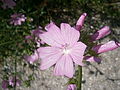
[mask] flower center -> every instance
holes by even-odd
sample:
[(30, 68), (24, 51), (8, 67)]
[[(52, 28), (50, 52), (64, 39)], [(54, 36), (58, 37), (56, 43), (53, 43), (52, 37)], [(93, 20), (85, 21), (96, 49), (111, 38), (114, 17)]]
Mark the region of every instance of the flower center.
[(66, 44), (65, 44), (62, 49), (63, 54), (68, 54), (72, 51), (71, 50), (68, 46), (70, 45)]
[(68, 54), (72, 51), (68, 49), (67, 49), (63, 49), (63, 53), (66, 54)]

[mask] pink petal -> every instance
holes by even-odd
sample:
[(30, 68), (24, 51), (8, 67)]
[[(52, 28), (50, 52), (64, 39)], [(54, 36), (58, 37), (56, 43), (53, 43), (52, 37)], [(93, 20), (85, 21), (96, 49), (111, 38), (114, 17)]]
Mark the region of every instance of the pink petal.
[(68, 45), (72, 45), (71, 46), (79, 40), (80, 35), (79, 31), (78, 31), (70, 26), (70, 25), (65, 23), (61, 23), (61, 27), (60, 25), (62, 36), (66, 44), (67, 43)]
[(101, 59), (97, 57), (91, 56), (88, 56), (84, 57), (85, 60), (91, 62), (101, 62)]
[(102, 53), (113, 50), (119, 47), (120, 47), (120, 43), (114, 41), (110, 41), (102, 45), (98, 45), (93, 47), (92, 50), (96, 52), (97, 53)]
[(48, 45), (60, 47), (63, 43), (64, 45), (64, 41), (63, 41), (61, 33), (59, 28), (54, 24), (50, 26), (48, 32), (47, 32), (43, 34), (42, 33), (40, 37), (41, 39), (41, 40), (48, 44)]
[(54, 47), (41, 47), (36, 50), (39, 52), (40, 56), (41, 59), (45, 59), (47, 57), (55, 54), (60, 52), (59, 49), (60, 48)]
[(106, 36), (111, 33), (110, 28), (107, 26), (104, 27), (91, 36), (92, 40), (95, 41), (93, 40), (97, 40)]
[(57, 62), (54, 69), (54, 75), (61, 76), (63, 76), (65, 72), (65, 68), (64, 64), (65, 66), (65, 61), (66, 57), (64, 56), (63, 55), (59, 61), (57, 61)]
[(84, 23), (85, 19), (87, 15), (86, 13), (83, 13), (78, 20), (76, 24), (76, 28), (75, 26), (76, 30), (78, 30), (79, 32), (79, 29), (80, 31)]
[(65, 56), (62, 56), (60, 60), (56, 63), (55, 67), (54, 72), (55, 75), (59, 75), (63, 76), (64, 75), (70, 78), (74, 77), (73, 76), (74, 71), (73, 68), (73, 63), (71, 57), (67, 55), (63, 55)]
[(44, 48), (39, 48), (40, 56), (40, 57), (42, 60), (41, 59), (41, 64), (40, 69), (43, 70), (48, 68), (55, 64), (60, 58), (62, 55), (63, 54), (59, 52), (59, 48), (57, 51), (57, 48), (51, 47), (42, 47)]
[[(54, 22), (51, 22), (51, 23), (45, 26), (45, 30), (47, 30), (47, 31), (51, 30), (51, 28), (50, 30), (51, 26), (55, 25)], [(57, 26), (56, 28), (58, 28)]]
[(72, 49), (71, 53), (70, 54), (74, 62), (79, 65), (83, 66), (83, 65), (82, 61), (84, 56), (83, 57), (86, 47), (87, 47), (84, 43), (80, 42), (77, 42)]
[(64, 70), (65, 69), (64, 75), (65, 73), (65, 77), (66, 76), (70, 78), (72, 78), (74, 73), (73, 62), (71, 57), (67, 55), (66, 54), (65, 64), (64, 68), (65, 66)]

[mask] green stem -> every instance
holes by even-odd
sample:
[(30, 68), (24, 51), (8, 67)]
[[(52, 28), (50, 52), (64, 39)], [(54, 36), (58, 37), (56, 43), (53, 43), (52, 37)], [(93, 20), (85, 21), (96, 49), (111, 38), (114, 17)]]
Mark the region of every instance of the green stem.
[(82, 80), (82, 67), (80, 66), (78, 66), (78, 79), (77, 90), (81, 90), (81, 86), (82, 82), (81, 84)]
[(15, 77), (14, 75), (15, 79), (15, 81), (14, 84), (15, 82), (14, 89), (15, 90), (16, 90), (16, 78), (17, 66), (17, 62), (15, 58), (15, 68), (14, 66), (15, 70)]

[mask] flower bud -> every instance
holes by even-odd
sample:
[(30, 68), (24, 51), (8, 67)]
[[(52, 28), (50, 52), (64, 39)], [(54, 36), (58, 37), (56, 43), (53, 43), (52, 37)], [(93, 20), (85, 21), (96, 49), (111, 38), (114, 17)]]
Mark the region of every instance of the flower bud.
[(105, 36), (111, 33), (110, 28), (107, 26), (104, 27), (96, 32), (96, 33), (91, 36), (93, 42), (94, 41), (104, 37)]
[(68, 84), (67, 90), (75, 90), (76, 89), (76, 85), (74, 84), (70, 84), (69, 86)]
[(120, 43), (114, 41), (110, 41), (106, 43), (101, 45), (99, 45), (95, 46), (91, 49), (97, 53), (102, 53), (110, 51), (115, 49), (119, 47), (120, 47)]
[(76, 30), (81, 30), (82, 27), (84, 23), (85, 19), (85, 17), (88, 15), (85, 13), (83, 13), (78, 20), (76, 24), (76, 28), (75, 26)]

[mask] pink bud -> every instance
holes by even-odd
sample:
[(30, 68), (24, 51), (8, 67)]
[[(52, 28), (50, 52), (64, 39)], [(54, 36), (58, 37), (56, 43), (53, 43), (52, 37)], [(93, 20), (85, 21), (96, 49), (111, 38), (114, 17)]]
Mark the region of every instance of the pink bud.
[(96, 33), (91, 36), (92, 40), (94, 41), (104, 37), (105, 36), (111, 33), (110, 28), (107, 26), (104, 27), (96, 32)]
[(86, 56), (83, 58), (87, 61), (92, 62), (101, 62), (101, 59), (97, 57), (91, 56)]
[(83, 13), (79, 18), (76, 24), (76, 28), (75, 26), (76, 30), (81, 30), (82, 27), (84, 23), (85, 19), (87, 15), (86, 13)]
[(75, 90), (76, 89), (76, 85), (74, 84), (70, 84), (69, 86), (68, 84), (67, 90)]
[(33, 39), (33, 37), (29, 35), (25, 36), (25, 38), (26, 40)]
[(102, 45), (98, 45), (93, 47), (92, 50), (96, 52), (97, 53), (102, 53), (113, 50), (119, 47), (120, 47), (120, 43), (114, 41), (110, 41)]

